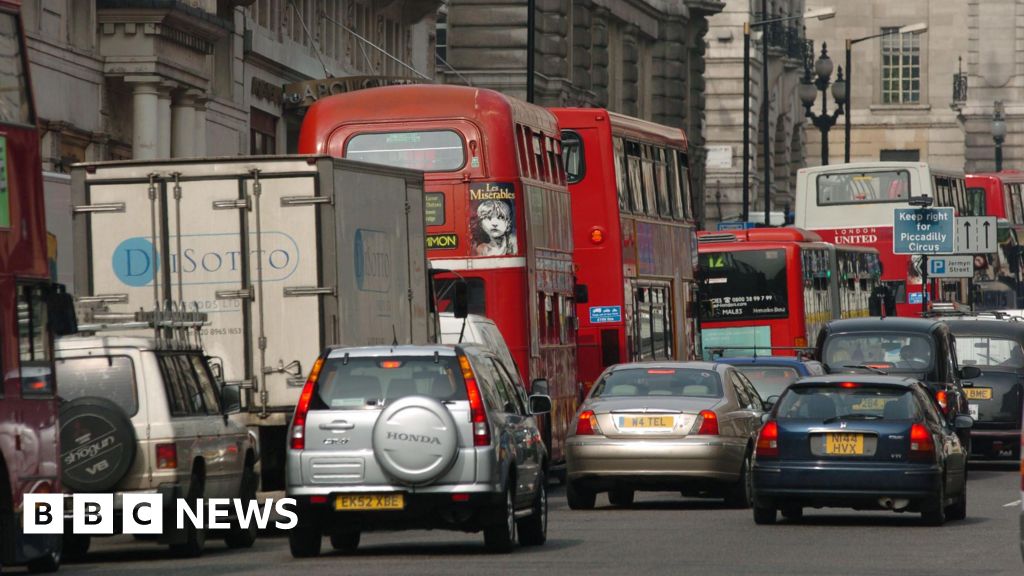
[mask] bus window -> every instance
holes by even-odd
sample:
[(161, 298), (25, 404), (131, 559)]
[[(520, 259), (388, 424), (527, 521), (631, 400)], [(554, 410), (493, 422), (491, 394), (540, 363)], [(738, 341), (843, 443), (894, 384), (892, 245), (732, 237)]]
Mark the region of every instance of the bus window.
[(5, 68), (2, 75), (3, 83), (0, 93), (0, 122), (27, 124), (35, 124), (32, 113), (32, 103), (28, 92), (29, 86), (28, 80), (24, 75), (22, 54), (19, 39), (18, 20), (16, 14), (4, 13), (0, 15), (0, 40), (4, 57)]
[(633, 213), (642, 214), (646, 213), (643, 195), (641, 169), (641, 162), (639, 156), (639, 145), (633, 142), (626, 143), (628, 177), (629, 177), (631, 208)]
[(545, 137), (544, 139), (547, 153), (547, 161), (549, 166), (550, 176), (550, 182), (556, 184), (564, 184), (561, 177), (560, 162), (556, 153), (556, 149), (557, 141), (551, 137)]
[(700, 266), (704, 276), (705, 303), (710, 307), (708, 319), (731, 320), (786, 317), (788, 312), (786, 253), (781, 249), (743, 250), (700, 254)]
[[(486, 315), (485, 285), (482, 278), (474, 277), (464, 277), (464, 281), (467, 287), (468, 312), (471, 314)], [(451, 278), (434, 279), (434, 292), (439, 312), (452, 311), (451, 307), (455, 291), (454, 285), (461, 280)]]
[(683, 191), (681, 187), (682, 180), (685, 176), (678, 162), (678, 152), (674, 150), (667, 150), (668, 157), (667, 160), (669, 172), (670, 193), (672, 214), (677, 220), (685, 220), (685, 216), (683, 198)]
[(346, 144), (345, 157), (356, 160), (385, 165), (434, 172), (460, 170), (465, 164), (465, 152), (462, 139), (454, 130), (434, 130), (432, 131), (372, 133), (356, 134)]
[(652, 147), (643, 144), (642, 149), (642, 174), (643, 180), (642, 184), (645, 209), (645, 213), (650, 216), (658, 216), (658, 211), (655, 190), (654, 165), (652, 155)]
[(534, 177), (540, 180), (548, 181), (549, 179), (545, 165), (544, 156), (542, 149), (541, 135), (536, 132), (531, 132), (531, 150), (533, 159), (533, 163), (536, 168)]
[(661, 148), (655, 148), (655, 164), (658, 206), (658, 211), (659, 215), (665, 218), (672, 218), (672, 212), (669, 198), (670, 194), (666, 161), (669, 151)]
[(978, 187), (972, 187), (967, 189), (967, 200), (969, 215), (976, 216), (981, 216), (986, 215), (985, 189)]
[(887, 171), (832, 173), (821, 174), (817, 178), (818, 206), (842, 204), (857, 204), (906, 201), (910, 196), (910, 181), (909, 172), (902, 170)]
[(625, 147), (623, 139), (619, 137), (613, 138), (614, 158), (619, 209), (623, 212), (630, 212), (629, 189), (627, 174), (627, 167), (625, 157)]
[(684, 219), (689, 220), (694, 220), (695, 208), (692, 196), (692, 189), (689, 182), (688, 159), (687, 155), (680, 150), (677, 154), (679, 171), (680, 184), (682, 195), (684, 214)]
[(563, 162), (566, 175), (569, 184), (574, 184), (582, 181), (585, 173), (585, 169), (584, 150), (582, 141), (577, 132), (567, 130), (561, 132)]
[(53, 379), (51, 371), (52, 355), (52, 343), (48, 329), (48, 321), (47, 308), (42, 287), (25, 285), (18, 288), (17, 317), (20, 370), (23, 396), (44, 395), (48, 396), (54, 393)]
[(518, 156), (520, 171), (520, 175), (527, 178), (530, 174), (530, 164), (528, 156), (528, 146), (525, 134), (524, 127), (518, 124), (516, 126), (516, 145)]

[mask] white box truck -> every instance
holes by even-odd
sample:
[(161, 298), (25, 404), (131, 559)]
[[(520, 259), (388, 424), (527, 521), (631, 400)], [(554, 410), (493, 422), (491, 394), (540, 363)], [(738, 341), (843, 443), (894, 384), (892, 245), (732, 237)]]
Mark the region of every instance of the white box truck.
[(247, 425), (258, 432), (264, 491), (283, 487), (282, 471), (287, 424), (313, 361), (325, 346), (432, 342), (437, 338), (430, 310), (424, 235), (423, 173), (315, 155), (113, 162), (75, 165), (72, 172), (72, 203), (76, 296), (126, 303), (128, 311), (171, 305), (206, 312), (210, 320), (203, 332), (203, 344), (209, 354), (222, 362), (223, 378), (248, 390)]

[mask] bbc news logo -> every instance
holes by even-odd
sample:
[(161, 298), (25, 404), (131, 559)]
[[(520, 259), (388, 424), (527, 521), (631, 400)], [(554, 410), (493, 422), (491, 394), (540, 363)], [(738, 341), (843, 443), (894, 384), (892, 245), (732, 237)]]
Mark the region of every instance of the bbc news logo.
[[(221, 498), (192, 501), (177, 498), (174, 509), (174, 527), (181, 531), (189, 525), (199, 529), (228, 529), (236, 526), (246, 530), (253, 525), (262, 530), (271, 525), (278, 530), (290, 530), (298, 524), (295, 499), (289, 498), (261, 501)], [(73, 534), (108, 535), (118, 532), (125, 534), (162, 534), (165, 527), (164, 498), (158, 494), (123, 494), (120, 531), (115, 530), (114, 522), (117, 515), (112, 494), (73, 494), (72, 498), (71, 527)], [(23, 532), (27, 534), (63, 534), (65, 527), (65, 497), (60, 494), (25, 494), (24, 499)], [(277, 519), (271, 522), (276, 512)]]

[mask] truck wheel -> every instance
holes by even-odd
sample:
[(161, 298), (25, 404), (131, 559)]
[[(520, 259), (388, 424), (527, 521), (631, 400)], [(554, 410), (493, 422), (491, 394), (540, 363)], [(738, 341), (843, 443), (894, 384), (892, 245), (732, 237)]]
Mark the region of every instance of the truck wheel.
[(73, 491), (87, 493), (109, 492), (127, 475), (133, 463), (136, 452), (136, 438), (132, 422), (121, 407), (108, 399), (96, 397), (83, 397), (62, 404), (59, 412), (62, 468), (61, 484)]
[[(230, 548), (236, 549), (252, 547), (258, 535), (258, 527), (255, 521), (251, 521), (247, 527), (241, 528), (241, 518), (236, 518), (234, 525), (227, 531), (224, 537), (225, 544)], [(251, 465), (247, 463), (243, 471), (239, 491), (239, 499), (243, 507), (247, 509), (251, 505), (256, 506), (257, 476)], [(249, 520), (254, 520), (251, 516)]]
[(515, 541), (515, 535), (516, 523), (515, 519), (513, 478), (509, 478), (506, 494), (502, 519), (484, 530), (484, 540), (486, 549), (493, 553), (506, 553), (510, 552)]
[(321, 550), (322, 536), (318, 528), (310, 526), (299, 526), (289, 531), (289, 547), (293, 558), (307, 558), (319, 556)]
[(517, 522), (517, 527), (520, 543), (524, 546), (532, 546), (543, 545), (546, 541), (548, 518), (548, 507), (546, 487), (546, 478), (541, 472), (537, 481), (537, 494), (534, 506), (533, 514)]

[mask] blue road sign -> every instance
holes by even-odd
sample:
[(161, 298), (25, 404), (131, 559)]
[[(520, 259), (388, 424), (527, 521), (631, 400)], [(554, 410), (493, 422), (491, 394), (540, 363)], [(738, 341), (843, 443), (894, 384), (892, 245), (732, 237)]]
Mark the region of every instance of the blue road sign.
[(898, 254), (954, 254), (955, 225), (953, 208), (900, 208), (894, 210), (893, 245), (893, 253)]
[(723, 221), (718, 223), (717, 228), (718, 231), (735, 230), (741, 230), (755, 228), (756, 224), (752, 222), (738, 221)]
[(590, 323), (602, 323), (621, 322), (621, 306), (593, 306), (589, 308)]

